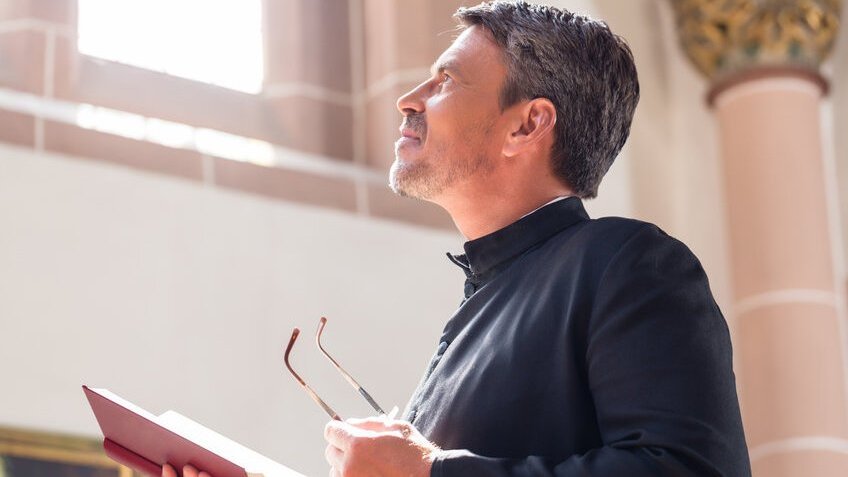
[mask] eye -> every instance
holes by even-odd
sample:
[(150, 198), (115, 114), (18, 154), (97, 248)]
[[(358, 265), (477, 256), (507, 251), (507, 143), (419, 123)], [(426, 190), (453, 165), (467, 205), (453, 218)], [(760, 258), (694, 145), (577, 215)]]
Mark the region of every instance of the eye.
[(447, 73), (442, 72), (439, 75), (436, 79), (436, 87), (440, 89), (447, 83), (453, 80), (452, 79)]

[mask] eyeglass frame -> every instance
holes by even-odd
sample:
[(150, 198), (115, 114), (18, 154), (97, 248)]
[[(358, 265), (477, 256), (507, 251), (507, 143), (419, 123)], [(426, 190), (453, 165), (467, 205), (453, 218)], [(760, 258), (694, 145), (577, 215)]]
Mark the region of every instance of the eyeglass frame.
[[(380, 415), (385, 415), (386, 413), (377, 403), (373, 398), (349, 373), (345, 371), (337, 361), (326, 351), (321, 342), (321, 337), (327, 322), (327, 317), (321, 317), (316, 334), (316, 344), (321, 352), (342, 375), (348, 383), (362, 395), (372, 408)], [(288, 370), (309, 396), (334, 420), (342, 420), (336, 411), (325, 402), (305, 381), (291, 366), (289, 358), (292, 349), (300, 333), (299, 328), (295, 327), (284, 354), (284, 362)]]

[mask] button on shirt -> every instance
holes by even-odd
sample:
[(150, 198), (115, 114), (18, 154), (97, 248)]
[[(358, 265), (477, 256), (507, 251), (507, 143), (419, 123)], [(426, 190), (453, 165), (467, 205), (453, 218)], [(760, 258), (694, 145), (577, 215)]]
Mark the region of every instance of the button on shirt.
[(589, 219), (578, 198), (570, 198), (550, 203), (501, 230), (464, 244), (464, 254), (448, 256), (465, 273), (464, 297), (457, 311), (447, 322), (434, 354), (407, 408), (406, 417), (429, 439), (446, 451), (433, 463), (432, 476), (488, 475), (501, 476), (549, 475), (568, 476), (750, 476), (750, 471), (732, 369), (731, 348), (726, 323), (714, 301), (701, 265), (686, 247), (651, 224), (622, 218)]

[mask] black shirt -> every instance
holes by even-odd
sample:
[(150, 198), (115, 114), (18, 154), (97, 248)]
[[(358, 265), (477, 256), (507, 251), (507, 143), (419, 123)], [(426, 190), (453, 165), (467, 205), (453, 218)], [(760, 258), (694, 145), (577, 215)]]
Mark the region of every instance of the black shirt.
[(434, 462), (432, 476), (509, 476), (538, 475), (577, 476), (749, 476), (750, 470), (735, 388), (729, 333), (723, 316), (715, 303), (701, 265), (688, 248), (653, 225), (622, 218), (589, 219), (579, 199), (573, 197), (550, 204), (496, 232), (465, 244), (465, 254), (450, 257), (466, 273), (465, 298), (445, 327), (436, 352), (407, 408), (406, 417), (429, 439), (447, 451)]

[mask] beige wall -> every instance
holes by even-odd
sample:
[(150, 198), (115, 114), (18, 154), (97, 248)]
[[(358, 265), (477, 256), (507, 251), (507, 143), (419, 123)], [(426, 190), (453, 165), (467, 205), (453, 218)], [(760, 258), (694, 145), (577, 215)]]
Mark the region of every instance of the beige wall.
[(343, 416), (366, 415), (371, 410), (315, 349), (313, 335), (320, 315), (330, 317), (324, 336), (328, 350), (387, 408), (405, 403), (420, 378), (445, 321), (461, 299), (462, 273), (444, 257), (444, 252), (461, 250), (461, 239), (453, 233), (352, 216), (341, 212), (287, 204), (123, 168), (0, 145), (0, 310), (0, 373), (4, 383), (0, 406), (0, 424), (96, 436), (100, 433), (79, 387), (83, 384), (107, 388), (156, 413), (174, 409), (308, 475), (325, 475), (322, 430), (327, 418), (283, 368), (282, 355), (294, 325), (305, 331), (293, 354), (293, 364)]

